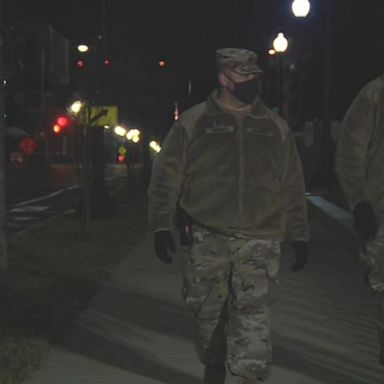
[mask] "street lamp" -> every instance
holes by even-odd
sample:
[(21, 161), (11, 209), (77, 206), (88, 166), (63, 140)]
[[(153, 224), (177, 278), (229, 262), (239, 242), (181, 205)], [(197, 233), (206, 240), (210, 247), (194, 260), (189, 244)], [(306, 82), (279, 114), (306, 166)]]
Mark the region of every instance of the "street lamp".
[(153, 140), (150, 143), (149, 141), (149, 146), (155, 153), (159, 153), (161, 151), (161, 147), (159, 143), (157, 141)]
[(129, 141), (135, 142), (133, 143), (138, 143), (140, 141), (140, 137), (141, 133), (138, 129), (131, 129), (127, 132), (126, 137)]
[(277, 54), (278, 60), (278, 67), (279, 101), (279, 110), (282, 116), (283, 115), (284, 99), (284, 90), (283, 83), (284, 85), (283, 70), (283, 65), (282, 56), (288, 48), (288, 41), (282, 32), (279, 32), (277, 36), (273, 42), (273, 46), (274, 54)]
[(88, 52), (89, 48), (89, 46), (85, 44), (80, 44), (77, 46), (77, 50), (81, 53), (85, 53)]
[(301, 18), (305, 17), (309, 14), (311, 5), (310, 6), (310, 2), (307, 0), (294, 0), (291, 7), (293, 13), (295, 17), (301, 17)]
[(125, 136), (127, 134), (127, 130), (123, 127), (121, 126), (117, 126), (114, 128), (114, 132), (119, 136)]
[(77, 116), (80, 112), (82, 108), (83, 108), (85, 104), (84, 102), (80, 100), (76, 100), (69, 106), (68, 111), (71, 114), (75, 116)]
[(287, 50), (288, 46), (288, 41), (282, 32), (279, 32), (276, 38), (274, 39), (273, 43), (273, 47), (276, 53), (283, 53)]

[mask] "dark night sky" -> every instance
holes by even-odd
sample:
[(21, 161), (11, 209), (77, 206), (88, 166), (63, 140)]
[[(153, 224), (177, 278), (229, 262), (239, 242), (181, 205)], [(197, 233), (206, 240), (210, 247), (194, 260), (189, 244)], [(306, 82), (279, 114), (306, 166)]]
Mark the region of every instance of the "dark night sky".
[[(311, 0), (312, 8), (311, 16), (304, 21), (299, 21), (290, 14), (290, 0), (112, 0), (105, 0), (106, 7), (105, 16), (106, 48), (112, 59), (122, 57), (134, 46), (138, 46), (145, 52), (147, 59), (155, 61), (159, 58), (165, 58), (176, 65), (187, 67), (201, 86), (201, 96), (214, 86), (214, 49), (225, 46), (240, 46), (256, 50), (260, 56), (261, 65), (266, 67), (268, 58), (266, 52), (275, 34), (282, 28), (290, 35), (290, 51), (296, 53), (303, 49), (317, 67), (315, 62), (320, 60), (323, 31), (319, 27), (324, 5), (324, 0)], [(358, 89), (365, 83), (383, 72), (384, 64), (384, 56), (381, 39), (384, 35), (383, 11), (383, 0), (331, 0), (333, 37), (332, 41), (333, 89), (338, 107), (336, 115), (342, 113)], [(50, 22), (71, 40), (72, 46), (82, 39), (91, 40), (103, 31), (103, 0), (5, 0), (9, 12), (29, 18), (33, 16)], [(305, 40), (305, 45), (299, 45)]]

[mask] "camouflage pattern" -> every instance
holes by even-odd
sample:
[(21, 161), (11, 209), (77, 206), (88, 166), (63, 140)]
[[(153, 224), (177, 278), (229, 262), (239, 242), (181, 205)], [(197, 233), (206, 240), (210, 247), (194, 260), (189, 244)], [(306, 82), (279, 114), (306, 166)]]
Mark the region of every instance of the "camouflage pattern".
[(383, 180), (384, 170), (384, 152), (383, 148), (384, 140), (384, 74), (365, 85), (352, 102), (342, 122), (335, 158), (335, 166), (339, 181), (346, 198), (352, 210), (356, 203), (367, 200), (373, 204), (379, 222), (384, 224), (384, 184)]
[(378, 324), (379, 342), (381, 346), (381, 355), (380, 359), (383, 365), (384, 363), (384, 225), (380, 225), (378, 231), (377, 235), (374, 240), (370, 241), (360, 252), (360, 260), (368, 267), (368, 282), (373, 291), (377, 293), (378, 297)]
[(216, 63), (219, 70), (224, 69), (222, 68), (227, 67), (236, 72), (242, 75), (246, 75), (254, 73), (264, 73), (257, 64), (258, 57), (256, 53), (252, 51), (244, 49), (236, 48), (224, 48), (216, 51)]
[(368, 282), (371, 288), (377, 293), (379, 302), (379, 336), (382, 347), (382, 353), (381, 360), (384, 365), (384, 335), (383, 330), (384, 308), (384, 184), (383, 180), (384, 158), (383, 144), (384, 140), (384, 74), (364, 86), (355, 97), (343, 120), (335, 156), (335, 167), (341, 187), (352, 211), (357, 202), (368, 201), (373, 205), (376, 217), (380, 225), (378, 233), (375, 239), (367, 244), (360, 252), (360, 259), (368, 266)]
[(267, 378), (270, 374), (272, 347), (270, 337), (269, 307), (271, 303), (270, 286), (278, 284), (277, 278), (280, 259), (280, 242), (274, 239), (249, 239), (230, 237), (193, 226), (194, 245), (182, 248), (182, 266), (184, 279), (183, 296), (188, 307), (193, 311), (196, 329), (196, 347), (200, 361), (206, 364), (220, 364), (226, 360), (230, 371), (237, 376), (249, 378)]
[(380, 295), (384, 296), (384, 225), (380, 225), (376, 236), (373, 240), (368, 242), (365, 247), (361, 249), (359, 255), (360, 259), (368, 268), (368, 281), (371, 288)]

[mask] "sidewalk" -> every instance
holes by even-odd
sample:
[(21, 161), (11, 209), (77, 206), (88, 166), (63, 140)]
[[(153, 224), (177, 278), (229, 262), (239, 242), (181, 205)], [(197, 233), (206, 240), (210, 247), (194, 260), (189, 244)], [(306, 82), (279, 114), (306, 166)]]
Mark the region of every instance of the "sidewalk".
[[(120, 384), (124, 383), (141, 384), (202, 384), (202, 366), (197, 360), (194, 348), (192, 320), (181, 299), (181, 276), (178, 260), (169, 266), (163, 264), (155, 258), (152, 249), (151, 237), (147, 234), (137, 245), (115, 271), (113, 280), (96, 296), (90, 306), (77, 320), (60, 347), (53, 348), (41, 368), (27, 384)], [(266, 384), (378, 384), (383, 382), (384, 368), (378, 364), (378, 349), (375, 319), (376, 302), (373, 295), (363, 284), (363, 269), (355, 257), (320, 224), (321, 212), (325, 213), (327, 204), (319, 198), (311, 199), (312, 230), (310, 263), (304, 271), (297, 273), (290, 272), (289, 267), (293, 256), (289, 244), (283, 244), (280, 299), (273, 308), (274, 367), (272, 377)], [(334, 232), (339, 225), (328, 216), (329, 222), (325, 222), (327, 227), (334, 225)], [(228, 376), (226, 384), (238, 383), (235, 378)], [(348, 213), (343, 222), (348, 229)]]

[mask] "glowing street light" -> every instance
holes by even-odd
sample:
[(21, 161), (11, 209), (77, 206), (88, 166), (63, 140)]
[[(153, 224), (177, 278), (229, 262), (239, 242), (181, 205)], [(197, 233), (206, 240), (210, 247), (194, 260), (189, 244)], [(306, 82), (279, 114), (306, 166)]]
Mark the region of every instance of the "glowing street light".
[(273, 47), (276, 53), (283, 53), (287, 50), (288, 46), (288, 41), (284, 35), (284, 33), (280, 32), (274, 40), (273, 43)]
[(121, 126), (117, 126), (114, 128), (114, 132), (119, 136), (125, 136), (127, 134), (127, 130), (123, 127)]
[(76, 100), (69, 106), (69, 110), (71, 114), (76, 115), (80, 112), (84, 105), (84, 103), (80, 100)]
[(294, 0), (291, 7), (293, 13), (295, 17), (301, 17), (301, 18), (305, 17), (309, 14), (310, 10), (310, 4), (309, 0)]
[(81, 44), (77, 46), (77, 50), (82, 53), (84, 53), (88, 52), (89, 48), (88, 45), (84, 44)]
[(140, 141), (140, 137), (141, 133), (138, 129), (131, 129), (127, 132), (126, 137), (129, 141), (135, 142), (133, 143), (138, 143)]
[(160, 144), (156, 141), (155, 142), (154, 140), (149, 143), (149, 146), (154, 152), (159, 153), (161, 149), (161, 148)]

